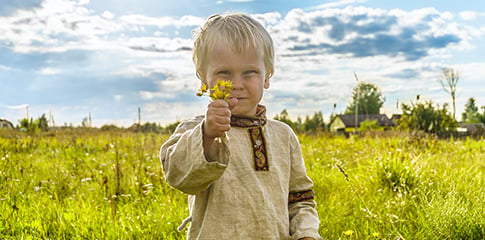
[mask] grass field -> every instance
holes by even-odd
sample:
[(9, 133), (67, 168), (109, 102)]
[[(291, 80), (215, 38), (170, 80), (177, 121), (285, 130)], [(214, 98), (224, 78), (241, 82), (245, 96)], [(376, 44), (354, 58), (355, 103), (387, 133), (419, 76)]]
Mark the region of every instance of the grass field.
[[(0, 132), (0, 239), (185, 239), (185, 232), (177, 232), (176, 228), (188, 214), (186, 196), (180, 192), (169, 187), (164, 181), (158, 157), (159, 148), (168, 136), (125, 132), (67, 131), (30, 136), (22, 133)], [(485, 239), (485, 140), (438, 140), (433, 138), (387, 137), (361, 137), (349, 138), (326, 136), (300, 136), (308, 173), (313, 180), (321, 223), (320, 232), (325, 239)]]

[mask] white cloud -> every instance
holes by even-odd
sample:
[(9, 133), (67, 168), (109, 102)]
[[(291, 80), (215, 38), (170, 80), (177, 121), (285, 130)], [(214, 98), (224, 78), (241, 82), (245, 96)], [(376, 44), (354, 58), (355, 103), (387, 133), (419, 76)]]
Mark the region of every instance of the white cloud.
[(38, 71), (37, 70), (38, 74), (43, 75), (54, 75), (58, 74), (63, 70), (54, 68), (46, 67), (48, 68), (43, 68)]
[(121, 101), (123, 99), (123, 95), (119, 94), (117, 94), (112, 97), (117, 101)]
[(331, 2), (323, 4), (317, 6), (312, 8), (313, 9), (319, 10), (321, 9), (334, 8), (342, 6), (355, 4), (368, 2), (366, 1), (368, 0), (338, 0), (340, 1)]
[(429, 55), (433, 49), (448, 49), (452, 47), (465, 48), (470, 44), (469, 40), (476, 36), (477, 28), (461, 25), (453, 21), (453, 15), (448, 12), (440, 12), (433, 8), (420, 9), (411, 11), (374, 9), (365, 7), (349, 7), (341, 9), (334, 8), (307, 12), (300, 9), (293, 9), (276, 25), (268, 27), (274, 37), (278, 50), (290, 55), (327, 54), (339, 54), (357, 57), (363, 57), (379, 55), (400, 56), (412, 61)]
[(460, 17), (464, 20), (475, 20), (477, 17), (478, 13), (473, 11), (463, 11), (459, 13)]
[(7, 108), (12, 109), (24, 109), (30, 106), (29, 104), (20, 104), (22, 105), (7, 106)]
[(0, 65), (0, 70), (6, 71), (10, 71), (14, 69), (13, 68), (8, 66)]
[(193, 117), (193, 116), (205, 114), (205, 110), (208, 103), (208, 100), (205, 98), (199, 98), (192, 102), (166, 102), (156, 101), (147, 103), (142, 106), (142, 117), (144, 121), (158, 122), (164, 125), (172, 123)]
[(268, 26), (277, 24), (281, 19), (281, 14), (278, 12), (267, 12), (269, 13), (259, 14), (252, 14), (251, 16), (255, 18), (257, 20), (264, 26), (267, 28)]
[[(117, 18), (110, 11), (105, 11), (99, 15), (86, 7), (87, 1), (46, 0), (41, 3), (40, 8), (16, 11), (12, 16), (0, 16), (1, 23), (0, 30), (0, 41), (12, 47), (14, 51), (23, 53), (36, 52), (63, 52), (71, 50), (91, 50), (114, 49), (121, 47), (133, 47), (125, 45), (127, 39), (131, 39), (132, 31), (152, 36), (156, 34), (145, 29), (148, 25), (160, 29), (171, 26), (175, 28), (197, 26), (204, 22), (203, 18), (191, 16), (184, 16), (179, 18), (165, 17), (148, 17), (141, 15), (128, 15)], [(174, 43), (170, 43), (169, 47), (184, 41), (179, 39), (173, 39)], [(137, 34), (139, 40), (144, 38)]]
[(190, 16), (184, 16), (177, 19), (172, 17), (167, 16), (161, 17), (151, 17), (135, 14), (122, 16), (121, 15), (120, 19), (123, 23), (136, 26), (155, 26), (159, 28), (164, 28), (170, 26), (178, 27), (193, 26), (197, 26), (202, 24), (206, 20), (200, 17)]
[(114, 19), (115, 15), (109, 11), (103, 11), (103, 14), (102, 12), (101, 16), (107, 19), (111, 19), (110, 20)]
[(122, 25), (93, 14), (92, 11), (83, 6), (88, 2), (86, 1), (75, 2), (60, 0), (44, 0), (40, 8), (25, 10), (18, 10), (13, 15), (0, 17), (0, 21), (3, 23), (0, 28), (3, 33), (0, 37), (0, 41), (8, 42), (16, 52), (60, 52), (75, 49), (90, 49), (94, 48), (93, 43), (99, 42), (99, 36), (105, 36), (118, 31), (122, 30)]

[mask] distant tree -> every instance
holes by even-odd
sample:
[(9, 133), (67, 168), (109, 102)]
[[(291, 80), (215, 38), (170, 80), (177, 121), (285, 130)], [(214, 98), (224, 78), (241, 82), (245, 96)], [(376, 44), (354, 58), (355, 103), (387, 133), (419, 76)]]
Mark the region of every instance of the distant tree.
[(175, 131), (176, 127), (180, 124), (180, 121), (176, 121), (178, 122), (172, 123), (164, 127), (163, 130), (164, 133), (171, 134)]
[(472, 97), (471, 99), (470, 97), (465, 105), (465, 109), (463, 113), (462, 114), (462, 121), (468, 123), (477, 123), (481, 122), (481, 115), (479, 112), (478, 106), (477, 106), (474, 98)]
[(276, 117), (275, 115), (274, 119), (285, 123), (291, 126), (292, 122), (293, 123), (289, 118), (288, 113), (286, 109), (283, 109), (280, 114), (276, 114)]
[(100, 130), (105, 131), (116, 131), (121, 129), (117, 126), (113, 124), (106, 124), (102, 126), (101, 126)]
[(304, 122), (303, 123), (302, 127), (302, 131), (307, 132), (314, 132), (321, 131), (325, 129), (325, 125), (322, 112), (318, 111), (320, 112), (315, 113), (311, 118), (307, 115)]
[(325, 125), (322, 112), (321, 111), (317, 112), (311, 117), (307, 115), (304, 121), (303, 122), (301, 117), (298, 117), (297, 121), (293, 121), (289, 118), (288, 113), (286, 109), (284, 109), (281, 113), (276, 115), (274, 119), (285, 123), (289, 125), (295, 132), (299, 133), (308, 132), (312, 132), (321, 131), (325, 129)]
[(399, 129), (405, 129), (418, 130), (430, 133), (441, 134), (439, 133), (454, 131), (457, 126), (457, 122), (450, 114), (447, 110), (447, 104), (444, 104), (441, 109), (440, 106), (433, 107), (433, 103), (430, 101), (423, 103), (412, 103), (409, 105), (403, 103), (402, 106), (403, 114), (399, 122)]
[(457, 119), (455, 118), (456, 110), (456, 103), (455, 105), (456, 98), (456, 94), (457, 86), (459, 79), (459, 72), (451, 68), (443, 68), (441, 77), (440, 78), (440, 82), (442, 86), (443, 89), (450, 95), (452, 99), (453, 111), (453, 119)]
[(385, 99), (382, 95), (382, 93), (376, 85), (369, 83), (361, 82), (353, 91), (352, 95), (352, 99), (345, 111), (345, 114), (355, 114), (356, 106), (357, 103), (357, 108), (358, 114), (379, 114), (385, 100)]
[(481, 107), (482, 111), (482, 115), (481, 113), (479, 117), (480, 122), (485, 124), (485, 106), (483, 106)]
[(147, 122), (142, 125), (141, 126), (141, 131), (145, 133), (152, 132), (157, 133), (161, 133), (163, 129), (159, 124), (155, 123), (153, 123)]
[(29, 118), (24, 118), (20, 120), (19, 121), (19, 128), (21, 131), (25, 131), (30, 133), (34, 133), (39, 131), (40, 129), (39, 130), (38, 120), (33, 121), (35, 120), (33, 118), (27, 119)]
[(38, 128), (42, 131), (47, 131), (48, 129), (48, 120), (45, 115), (46, 114), (42, 114), (42, 116), (37, 119), (36, 123), (38, 124)]
[(294, 131), (297, 131), (298, 129), (298, 124), (290, 120), (288, 113), (286, 109), (283, 109), (281, 113), (276, 115), (274, 118), (274, 119), (285, 123), (291, 127)]
[(374, 130), (382, 130), (383, 128), (378, 123), (378, 119), (374, 120), (367, 119), (362, 122), (361, 122), (359, 127), (358, 130), (360, 132), (362, 132)]

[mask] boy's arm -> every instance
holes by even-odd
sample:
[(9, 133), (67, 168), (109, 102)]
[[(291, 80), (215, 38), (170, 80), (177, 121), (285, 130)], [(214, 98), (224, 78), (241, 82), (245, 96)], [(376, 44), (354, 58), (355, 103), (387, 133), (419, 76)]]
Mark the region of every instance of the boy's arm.
[(202, 116), (197, 119), (187, 121), (180, 124), (173, 135), (162, 146), (160, 152), (160, 157), (166, 180), (169, 185), (182, 191), (189, 194), (195, 194), (208, 188), (210, 184), (219, 178), (225, 171), (230, 154), (227, 141), (223, 138), (221, 142), (215, 142), (211, 144), (209, 151), (204, 154), (203, 137), (203, 129), (205, 121)]
[(290, 226), (290, 233), (293, 239), (322, 239), (318, 233), (319, 225), (319, 221), (318, 214), (316, 210), (316, 203), (314, 200), (313, 183), (307, 175), (303, 159), (300, 145), (296, 136), (292, 132), (291, 147), (291, 162), (290, 190), (288, 202)]

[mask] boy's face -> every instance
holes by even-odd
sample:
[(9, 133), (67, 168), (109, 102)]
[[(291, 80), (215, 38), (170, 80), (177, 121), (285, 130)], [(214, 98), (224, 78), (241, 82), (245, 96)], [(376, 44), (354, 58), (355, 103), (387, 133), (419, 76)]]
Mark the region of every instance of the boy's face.
[(252, 47), (245, 52), (238, 54), (233, 52), (228, 43), (217, 44), (207, 58), (206, 71), (202, 73), (202, 80), (210, 89), (217, 83), (217, 79), (226, 80), (231, 80), (234, 84), (229, 98), (237, 98), (238, 102), (231, 110), (232, 115), (239, 116), (255, 116), (257, 107), (263, 96), (263, 89), (269, 88), (269, 79), (266, 79), (266, 72), (262, 54)]

